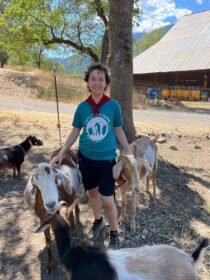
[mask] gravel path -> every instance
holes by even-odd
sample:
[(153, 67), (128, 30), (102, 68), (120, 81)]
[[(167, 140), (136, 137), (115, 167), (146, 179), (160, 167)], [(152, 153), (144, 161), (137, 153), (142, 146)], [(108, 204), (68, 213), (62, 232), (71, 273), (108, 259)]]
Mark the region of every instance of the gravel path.
[[(56, 103), (38, 99), (34, 99), (35, 96), (37, 96), (37, 90), (30, 87), (30, 80), (33, 77), (28, 73), (11, 70), (4, 69), (0, 69), (0, 110), (31, 111), (52, 113), (56, 113), (57, 111)], [(184, 125), (192, 125), (198, 126), (204, 128), (210, 128), (210, 107), (206, 109), (199, 108), (195, 109), (186, 111), (181, 110), (177, 111), (168, 109), (158, 109), (136, 110), (133, 111), (134, 120), (136, 121), (160, 123), (163, 123), (167, 122), (171, 124), (178, 125), (180, 122)], [(59, 111), (64, 114), (74, 114), (76, 107), (76, 105), (59, 102)]]
[[(202, 110), (194, 112), (188, 111), (186, 112), (180, 111), (164, 110), (152, 109), (145, 110), (133, 110), (134, 121), (139, 121), (148, 122), (161, 123), (168, 122), (176, 125), (180, 123), (187, 125), (192, 125), (203, 127), (210, 128), (210, 109), (203, 112)], [(37, 100), (32, 100), (10, 99), (0, 97), (0, 110), (14, 110), (43, 112), (52, 113), (57, 113), (56, 103), (54, 102), (41, 101)], [(64, 114), (74, 114), (76, 107), (76, 105), (59, 102), (59, 111)]]

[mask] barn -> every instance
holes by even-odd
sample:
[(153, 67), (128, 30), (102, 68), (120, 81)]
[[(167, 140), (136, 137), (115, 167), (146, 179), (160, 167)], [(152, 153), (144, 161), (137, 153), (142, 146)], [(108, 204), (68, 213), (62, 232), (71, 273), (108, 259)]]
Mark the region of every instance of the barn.
[(195, 88), (209, 92), (210, 84), (210, 10), (185, 16), (180, 19), (159, 42), (154, 45), (144, 52), (134, 58), (133, 63), (134, 84), (142, 83), (143, 84), (152, 84), (153, 87), (164, 86), (174, 87)]

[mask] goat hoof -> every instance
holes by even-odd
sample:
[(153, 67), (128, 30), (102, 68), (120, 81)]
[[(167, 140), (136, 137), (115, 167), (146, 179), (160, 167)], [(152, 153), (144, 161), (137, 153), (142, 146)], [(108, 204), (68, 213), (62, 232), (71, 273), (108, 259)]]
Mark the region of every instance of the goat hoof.
[(135, 235), (136, 231), (136, 229), (135, 228), (131, 228), (130, 231), (131, 231), (131, 235)]
[(54, 271), (53, 268), (49, 268), (48, 266), (47, 270), (47, 274), (53, 274)]
[(124, 222), (124, 219), (123, 218), (119, 218), (118, 220), (118, 224), (121, 226)]

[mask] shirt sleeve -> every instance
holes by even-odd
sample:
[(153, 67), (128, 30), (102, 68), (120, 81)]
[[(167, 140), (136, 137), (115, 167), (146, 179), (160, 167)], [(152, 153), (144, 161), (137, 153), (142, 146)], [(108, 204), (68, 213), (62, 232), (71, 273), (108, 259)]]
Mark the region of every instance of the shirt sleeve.
[(118, 102), (116, 102), (115, 111), (113, 125), (115, 127), (121, 127), (123, 124), (122, 116), (121, 112), (121, 108)]
[(76, 128), (82, 128), (81, 115), (81, 111), (80, 106), (78, 106), (75, 112), (74, 117), (72, 122), (72, 126)]

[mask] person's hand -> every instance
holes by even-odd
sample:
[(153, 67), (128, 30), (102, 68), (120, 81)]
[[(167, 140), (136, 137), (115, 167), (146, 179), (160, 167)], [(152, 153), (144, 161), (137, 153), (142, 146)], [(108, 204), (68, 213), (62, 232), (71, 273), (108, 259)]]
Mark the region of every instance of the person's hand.
[(63, 159), (63, 155), (59, 153), (59, 154), (55, 156), (55, 157), (51, 159), (50, 164), (51, 165), (56, 168), (59, 168)]

